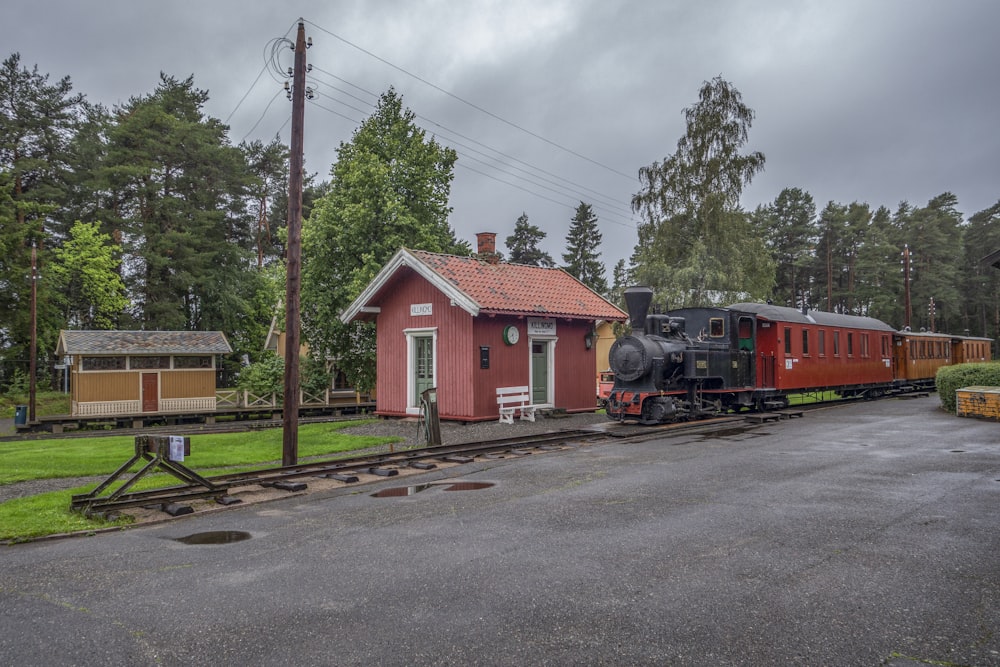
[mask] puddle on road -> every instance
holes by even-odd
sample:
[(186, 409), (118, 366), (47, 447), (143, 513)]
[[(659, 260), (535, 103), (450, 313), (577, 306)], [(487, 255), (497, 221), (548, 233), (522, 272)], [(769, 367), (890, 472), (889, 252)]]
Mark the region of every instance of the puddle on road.
[(198, 533), (174, 539), (176, 541), (188, 545), (212, 545), (227, 544), (242, 541), (251, 538), (251, 533), (244, 531), (211, 531)]
[(448, 491), (460, 491), (479, 490), (492, 487), (495, 483), (483, 482), (458, 482), (448, 486), (443, 490)]
[(767, 433), (758, 431), (753, 427), (742, 427), (738, 428), (723, 429), (706, 433), (698, 436), (701, 442), (717, 439), (723, 439), (728, 438), (740, 440), (768, 435)]
[(411, 496), (433, 487), (443, 487), (443, 491), (463, 491), (478, 490), (492, 487), (496, 484), (488, 482), (434, 482), (402, 487), (395, 487), (379, 491), (370, 495), (377, 498)]

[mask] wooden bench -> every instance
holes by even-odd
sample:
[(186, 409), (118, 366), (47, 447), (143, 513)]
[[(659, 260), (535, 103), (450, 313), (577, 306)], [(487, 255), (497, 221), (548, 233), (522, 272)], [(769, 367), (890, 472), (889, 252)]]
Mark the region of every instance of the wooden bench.
[(536, 407), (530, 404), (531, 398), (528, 386), (520, 386), (518, 387), (505, 387), (496, 389), (497, 402), (499, 407), (499, 422), (513, 424), (513, 417), (516, 412), (520, 412), (520, 419), (534, 422)]

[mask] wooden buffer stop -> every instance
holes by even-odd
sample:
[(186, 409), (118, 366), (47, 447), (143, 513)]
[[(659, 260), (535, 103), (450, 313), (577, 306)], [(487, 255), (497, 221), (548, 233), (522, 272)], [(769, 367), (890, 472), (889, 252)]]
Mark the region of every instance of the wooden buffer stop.
[[(163, 496), (165, 489), (160, 489), (143, 492), (127, 493), (140, 479), (155, 471), (167, 472), (192, 488), (188, 491), (175, 488), (169, 489), (172, 499), (195, 499), (215, 496), (226, 505), (225, 494), (230, 485), (210, 481), (184, 465), (184, 457), (190, 455), (190, 438), (186, 436), (152, 435), (137, 435), (135, 439), (135, 454), (107, 479), (88, 493), (72, 496), (71, 509), (89, 515), (106, 514), (108, 510), (156, 504), (158, 496)], [(173, 515), (191, 513), (191, 508), (173, 503), (161, 509)], [(123, 479), (140, 460), (147, 462), (127, 479)], [(109, 493), (110, 488), (121, 479), (123, 483)]]

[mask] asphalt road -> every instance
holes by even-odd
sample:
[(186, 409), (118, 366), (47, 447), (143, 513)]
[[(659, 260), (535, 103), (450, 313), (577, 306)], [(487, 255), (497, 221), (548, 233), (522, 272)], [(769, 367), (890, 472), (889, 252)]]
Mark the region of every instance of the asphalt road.
[[(326, 495), (316, 494), (108, 534), (0, 547), (0, 665), (800, 665), (1000, 665), (1000, 424), (945, 415), (933, 397), (862, 403), (809, 413), (804, 418), (731, 431), (719, 437), (685, 436), (636, 444), (587, 445), (563, 452), (490, 462)], [(440, 484), (407, 496), (372, 498), (373, 491), (442, 479), (443, 475), (495, 485), (478, 490), (448, 491)], [(209, 531), (247, 531), (250, 539), (218, 545), (187, 545), (177, 539)]]

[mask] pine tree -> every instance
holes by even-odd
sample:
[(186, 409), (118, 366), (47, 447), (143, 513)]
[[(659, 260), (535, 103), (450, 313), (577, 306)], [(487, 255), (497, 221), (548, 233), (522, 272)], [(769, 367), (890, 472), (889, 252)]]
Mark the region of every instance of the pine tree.
[(813, 262), (812, 273), (814, 277), (813, 288), (810, 297), (810, 303), (816, 308), (830, 312), (845, 312), (846, 302), (845, 253), (843, 249), (847, 223), (847, 206), (830, 201), (820, 214), (817, 223), (817, 244)]
[(509, 253), (509, 261), (513, 263), (539, 266), (548, 268), (554, 267), (555, 263), (549, 254), (541, 250), (538, 245), (546, 236), (545, 232), (541, 231), (537, 226), (529, 224), (527, 214), (523, 212), (516, 221), (513, 233), (504, 240)]
[(69, 225), (63, 211), (69, 192), (68, 179), (73, 169), (69, 144), (79, 120), (84, 96), (72, 93), (72, 84), (68, 76), (53, 83), (35, 67), (29, 70), (21, 65), (20, 55), (15, 53), (0, 63), (0, 172), (4, 193), (0, 197), (9, 200), (3, 207), (11, 217), (3, 223), (3, 255), (0, 259), (0, 345), (0, 353), (27, 360), (30, 335), (31, 253), (35, 247), (37, 272), (42, 278), (37, 284), (37, 346), (40, 369), (44, 368), (46, 358), (54, 348), (61, 321), (52, 297), (46, 271), (52, 247), (64, 238)]
[(894, 231), (891, 224), (891, 212), (884, 206), (878, 208), (872, 216), (864, 241), (857, 254), (855, 300), (857, 314), (871, 316), (898, 327), (902, 327), (903, 285), (899, 262), (899, 249), (894, 241)]
[(248, 305), (259, 285), (249, 260), (251, 250), (246, 246), (256, 221), (246, 214), (245, 197), (249, 175), (242, 151), (228, 144), (225, 126), (217, 119), (205, 117), (202, 112), (208, 93), (195, 88), (191, 77), (182, 82), (161, 73), (161, 82), (152, 94), (132, 99), (115, 113), (114, 126), (109, 130), (105, 189), (115, 194), (114, 211), (108, 215), (114, 238), (121, 238), (125, 257), (125, 278), (140, 326), (157, 329), (217, 329), (233, 333), (243, 329)]
[(969, 331), (972, 335), (989, 337), (995, 339), (1000, 338), (1000, 272), (994, 267), (983, 263), (983, 258), (990, 253), (1000, 249), (1000, 200), (992, 206), (969, 217), (964, 236), (964, 270), (962, 291), (965, 296), (962, 318), (962, 328)]
[(812, 196), (799, 188), (784, 188), (772, 204), (755, 212), (755, 217), (763, 218), (757, 221), (757, 226), (771, 251), (776, 263), (776, 280), (773, 292), (774, 302), (795, 307), (804, 294), (808, 292), (810, 280), (808, 270), (816, 240), (814, 222), (816, 211)]
[(959, 291), (960, 273), (959, 263), (962, 256), (962, 216), (957, 210), (957, 198), (951, 193), (946, 192), (931, 199), (926, 206), (913, 210), (903, 229), (903, 233), (912, 253), (913, 278), (911, 285), (911, 302), (913, 309), (913, 328), (930, 329), (929, 303), (933, 297), (935, 305), (935, 331), (947, 331), (961, 328), (962, 305)]
[(597, 224), (598, 219), (592, 210), (591, 205), (581, 202), (577, 208), (566, 237), (567, 252), (562, 255), (565, 264), (564, 269), (583, 283), (600, 294), (605, 294), (608, 289), (604, 266), (600, 259), (600, 248), (602, 241), (602, 236)]
[(283, 223), (286, 216), (282, 215), (279, 219), (272, 219), (273, 204), (277, 201), (281, 201), (287, 205), (287, 181), (289, 153), (287, 148), (276, 140), (266, 145), (259, 141), (240, 145), (252, 174), (248, 204), (250, 208), (250, 214), (256, 218), (255, 237), (250, 241), (257, 249), (257, 266), (262, 268), (265, 264), (280, 258), (277, 232), (279, 220)]

